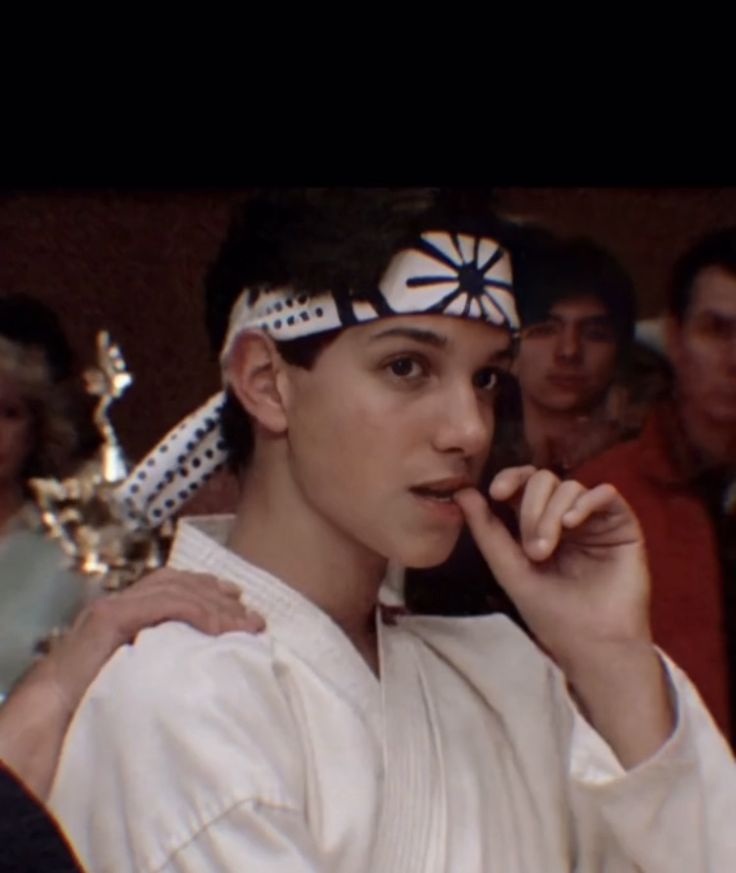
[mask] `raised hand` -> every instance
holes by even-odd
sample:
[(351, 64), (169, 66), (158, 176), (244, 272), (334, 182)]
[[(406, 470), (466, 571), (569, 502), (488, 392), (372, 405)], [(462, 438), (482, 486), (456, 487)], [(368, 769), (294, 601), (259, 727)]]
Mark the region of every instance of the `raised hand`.
[(564, 671), (586, 715), (611, 744), (625, 766), (632, 766), (655, 751), (673, 730), (673, 716), (661, 662), (651, 642), (648, 612), (649, 584), (642, 531), (630, 507), (610, 484), (588, 490), (575, 481), (560, 481), (552, 472), (527, 466), (504, 470), (495, 477), (489, 489), (492, 500), (512, 505), (517, 514), (520, 536), (516, 541), (483, 496), (472, 488), (455, 495), (478, 545), (499, 583), (504, 587), (537, 640)]
[(582, 648), (607, 642), (650, 641), (648, 614), (648, 574), (642, 533), (632, 510), (611, 485), (602, 485), (590, 490), (575, 481), (560, 481), (552, 472), (527, 466), (507, 469), (497, 475), (490, 486), (490, 496), (494, 501), (511, 503), (517, 514), (521, 538), (517, 543), (479, 492), (469, 489), (456, 496), (481, 551), (499, 581), (511, 597), (537, 639), (562, 666)]

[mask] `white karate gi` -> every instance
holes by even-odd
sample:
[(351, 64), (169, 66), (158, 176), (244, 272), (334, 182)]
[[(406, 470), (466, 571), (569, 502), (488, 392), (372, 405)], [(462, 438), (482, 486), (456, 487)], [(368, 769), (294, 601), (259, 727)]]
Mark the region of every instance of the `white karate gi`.
[(688, 681), (675, 666), (669, 668), (679, 714), (676, 732), (654, 757), (626, 774), (604, 742), (574, 710), (559, 670), (504, 616), (466, 618), (404, 617), (394, 626), (379, 623), (381, 679), (380, 683), (340, 629), (303, 596), (223, 547), (228, 522), (223, 517), (181, 522), (170, 562), (175, 568), (214, 573), (242, 584), (246, 604), (264, 614), (269, 631), (256, 637), (239, 632), (211, 638), (177, 622), (141, 633), (135, 645), (120, 650), (91, 687), (69, 732), (50, 803), (91, 873), (314, 873), (634, 873), (732, 873), (736, 868), (736, 764)]

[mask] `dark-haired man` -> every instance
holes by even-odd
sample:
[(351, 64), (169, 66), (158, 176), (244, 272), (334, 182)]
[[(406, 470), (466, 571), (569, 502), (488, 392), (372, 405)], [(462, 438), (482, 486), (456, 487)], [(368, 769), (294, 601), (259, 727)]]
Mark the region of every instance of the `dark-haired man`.
[(529, 248), (517, 262), (516, 283), (522, 329), (519, 352), (515, 365), (520, 391), (524, 441), (533, 464), (566, 471), (618, 439), (620, 425), (612, 409), (615, 402), (612, 386), (631, 345), (635, 315), (635, 300), (633, 283), (621, 265), (607, 250), (588, 239), (560, 240), (550, 235)]
[(585, 483), (612, 482), (633, 506), (644, 529), (652, 578), (652, 620), (655, 640), (689, 673), (724, 731), (736, 738), (736, 565), (733, 488), (736, 465), (736, 229), (725, 229), (709, 234), (684, 253), (675, 266), (670, 289), (667, 324), (669, 351), (675, 375), (675, 391), (672, 401), (662, 404), (652, 415), (639, 439), (617, 446), (586, 464), (574, 475)]

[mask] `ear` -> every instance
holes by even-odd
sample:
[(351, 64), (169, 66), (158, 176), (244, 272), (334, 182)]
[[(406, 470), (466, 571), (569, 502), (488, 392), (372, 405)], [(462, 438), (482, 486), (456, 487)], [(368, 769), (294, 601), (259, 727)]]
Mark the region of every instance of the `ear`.
[(229, 386), (248, 414), (267, 430), (275, 434), (285, 433), (289, 419), (286, 415), (289, 383), (284, 363), (272, 339), (261, 331), (249, 331), (239, 336), (232, 347), (227, 366), (227, 377)]

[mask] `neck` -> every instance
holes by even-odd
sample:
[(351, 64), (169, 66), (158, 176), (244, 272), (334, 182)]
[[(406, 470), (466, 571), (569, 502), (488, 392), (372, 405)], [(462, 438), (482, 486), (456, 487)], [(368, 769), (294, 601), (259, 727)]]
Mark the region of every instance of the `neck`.
[(23, 487), (18, 483), (14, 482), (12, 483), (0, 483), (0, 530), (2, 530), (10, 519), (15, 515), (24, 503)]
[(386, 560), (377, 556), (339, 530), (309, 505), (290, 477), (286, 460), (275, 463), (256, 457), (247, 472), (241, 475), (241, 490), (235, 520), (227, 546), (244, 558), (271, 573), (309, 599), (332, 618), (343, 630), (377, 673), (377, 654), (375, 630), (375, 611), (378, 600), (378, 592), (386, 570)]
[(522, 403), (524, 432), (525, 438), (531, 452), (531, 463), (538, 467), (553, 466), (565, 460), (561, 456), (572, 431), (582, 418), (594, 416), (599, 410), (602, 404), (597, 404), (589, 410), (556, 410), (543, 407), (527, 396), (523, 396)]

